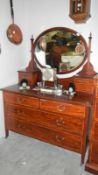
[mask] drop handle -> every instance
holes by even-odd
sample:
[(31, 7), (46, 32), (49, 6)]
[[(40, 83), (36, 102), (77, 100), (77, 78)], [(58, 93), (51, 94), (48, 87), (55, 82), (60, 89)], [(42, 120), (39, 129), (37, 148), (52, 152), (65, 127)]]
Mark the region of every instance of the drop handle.
[(59, 141), (59, 143), (64, 141), (66, 139), (64, 137), (56, 135), (56, 139), (58, 143)]
[(65, 124), (64, 119), (62, 118), (58, 119), (56, 119), (56, 124), (57, 126), (61, 126)]
[(24, 99), (22, 98), (17, 98), (17, 102), (20, 104), (24, 102)]
[(24, 129), (27, 128), (25, 126), (21, 124), (17, 124), (17, 128), (21, 129), (19, 128)]
[(57, 110), (60, 112), (63, 112), (65, 109), (65, 105), (62, 104), (57, 106)]
[(18, 115), (25, 115), (25, 112), (22, 110), (17, 109), (16, 112)]

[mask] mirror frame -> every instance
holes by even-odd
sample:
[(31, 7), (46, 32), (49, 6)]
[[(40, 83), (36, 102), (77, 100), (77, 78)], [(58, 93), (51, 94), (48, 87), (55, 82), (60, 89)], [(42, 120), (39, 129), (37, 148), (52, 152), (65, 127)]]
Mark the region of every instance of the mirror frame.
[(40, 38), (41, 37), (48, 33), (49, 32), (57, 30), (65, 31), (66, 32), (70, 32), (78, 36), (78, 34), (80, 39), (83, 43), (85, 48), (85, 55), (83, 60), (80, 65), (71, 70), (67, 71), (57, 72), (57, 74), (64, 74), (62, 75), (67, 74), (74, 72), (83, 66), (86, 61), (88, 57), (88, 47), (86, 41), (82, 35), (78, 32), (72, 29), (64, 27), (52, 27), (54, 28), (50, 28), (46, 30), (45, 30), (41, 33), (40, 33), (34, 42), (34, 51), (35, 61), (40, 69), (45, 68), (47, 68), (45, 66), (41, 65), (37, 58), (35, 54), (35, 50), (37, 43)]

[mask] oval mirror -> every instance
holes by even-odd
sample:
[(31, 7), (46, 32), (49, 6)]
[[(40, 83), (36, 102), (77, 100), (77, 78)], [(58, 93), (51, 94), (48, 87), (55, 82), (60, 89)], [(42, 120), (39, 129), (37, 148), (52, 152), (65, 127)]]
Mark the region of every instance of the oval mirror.
[(63, 74), (72, 72), (80, 68), (84, 63), (87, 57), (87, 45), (85, 39), (77, 32), (71, 29), (63, 27), (56, 27), (47, 30), (41, 33), (37, 38), (34, 43), (34, 51), (36, 59), (36, 61), (39, 66), (39, 68), (47, 68), (45, 67), (52, 68), (56, 68), (58, 74)]

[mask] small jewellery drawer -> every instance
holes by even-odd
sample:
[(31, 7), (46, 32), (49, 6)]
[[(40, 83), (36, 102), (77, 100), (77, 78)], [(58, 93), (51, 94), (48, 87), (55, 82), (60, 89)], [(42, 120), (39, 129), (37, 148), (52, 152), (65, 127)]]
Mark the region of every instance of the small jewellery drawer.
[(57, 113), (66, 114), (76, 116), (80, 116), (85, 117), (85, 106), (79, 105), (69, 104), (67, 103), (54, 101), (41, 99), (40, 102), (40, 109), (41, 109)]
[(41, 111), (36, 109), (36, 110), (29, 108), (24, 108), (23, 106), (15, 105), (6, 105), (6, 111), (7, 111), (6, 115), (8, 118), (12, 116), (13, 116), (13, 118), (21, 119), (27, 121), (29, 121), (43, 127), (52, 129), (60, 131), (72, 133), (80, 135), (83, 135), (83, 130), (84, 120), (80, 117), (75, 117), (66, 115), (60, 116), (62, 115), (58, 114), (49, 113), (45, 111)]
[(85, 92), (89, 93), (93, 93), (94, 90), (93, 79), (89, 78), (84, 79), (86, 78), (75, 78), (76, 90), (77, 91)]
[(4, 100), (5, 102), (13, 104), (17, 104), (31, 107), (39, 108), (39, 99), (37, 98), (27, 96), (13, 93), (4, 92)]
[(61, 147), (69, 149), (77, 152), (81, 152), (81, 137), (80, 137), (76, 135), (72, 135), (70, 134), (57, 132), (47, 129), (37, 126), (34, 125), (30, 123), (26, 122), (26, 123), (22, 121), (18, 120), (15, 120), (11, 118), (9, 119), (8, 119), (7, 123), (7, 127), (8, 129), (19, 133), (24, 134), (28, 136), (32, 136), (33, 137), (49, 143), (51, 143), (55, 145), (57, 145)]

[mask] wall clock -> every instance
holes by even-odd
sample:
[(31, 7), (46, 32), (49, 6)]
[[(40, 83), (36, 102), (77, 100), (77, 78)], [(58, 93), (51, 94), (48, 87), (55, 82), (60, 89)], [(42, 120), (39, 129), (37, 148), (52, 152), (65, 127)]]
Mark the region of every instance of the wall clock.
[(91, 0), (70, 0), (70, 11), (69, 15), (75, 22), (76, 23), (82, 23), (87, 21), (87, 20), (90, 16), (90, 10)]

